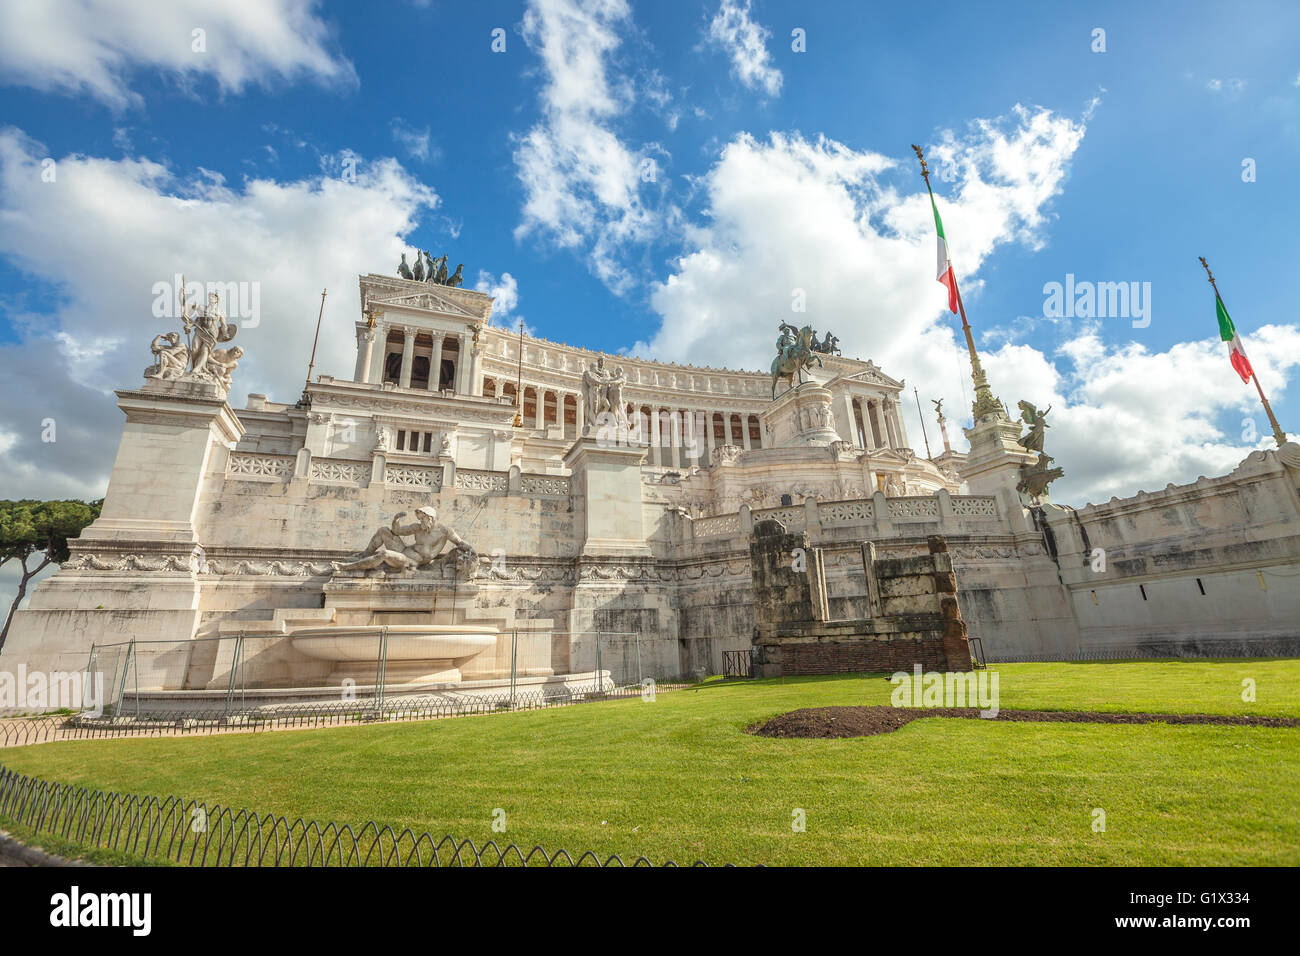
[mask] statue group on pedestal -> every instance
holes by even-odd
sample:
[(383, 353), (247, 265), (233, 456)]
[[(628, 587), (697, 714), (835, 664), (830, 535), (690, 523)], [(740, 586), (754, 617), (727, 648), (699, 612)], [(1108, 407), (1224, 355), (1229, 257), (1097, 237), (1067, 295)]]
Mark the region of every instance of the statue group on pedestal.
[(460, 287), (463, 282), (463, 263), (458, 265), (453, 273), (449, 275), (447, 269), (447, 254), (435, 260), (427, 251), (417, 250), (414, 269), (407, 264), (405, 252), (401, 257), (401, 261), (397, 269), (399, 276), (405, 279), (443, 285), (450, 287)]
[(195, 303), (182, 301), (181, 312), (182, 328), (185, 339), (182, 343), (181, 333), (169, 332), (155, 336), (150, 348), (156, 362), (144, 371), (145, 378), (167, 381), (178, 380), (212, 382), (225, 391), (229, 391), (233, 371), (244, 354), (241, 347), (222, 348), (218, 346), (233, 339), (239, 329), (232, 323), (228, 323), (220, 309), (218, 293), (213, 292), (208, 295), (207, 306), (201, 309)]
[[(394, 516), (391, 526), (381, 528), (374, 534), (361, 554), (350, 562), (331, 562), (334, 571), (354, 571), (381, 572), (386, 570), (409, 572), (454, 560), (459, 565), (473, 565), (477, 560), (477, 551), (449, 527), (437, 521), (437, 510), (429, 505), (416, 510), (416, 522), (404, 526), (400, 522), (407, 512), (401, 512)], [(454, 547), (444, 555), (443, 550), (449, 541)], [(410, 545), (401, 539), (406, 536), (414, 537)]]
[(1017, 441), (1025, 450), (1037, 454), (1036, 462), (1021, 466), (1021, 478), (1016, 488), (1035, 501), (1045, 494), (1050, 483), (1063, 476), (1063, 469), (1052, 466), (1053, 458), (1045, 454), (1043, 450), (1047, 416), (1051, 409), (1050, 404), (1046, 410), (1040, 411), (1031, 403), (1023, 400), (1018, 403), (1021, 413), (1021, 420), (1030, 430)]
[(619, 425), (627, 424), (627, 411), (622, 392), (628, 380), (623, 368), (619, 365), (612, 373), (606, 369), (603, 357), (599, 357), (582, 372), (585, 412), (584, 435), (596, 426), (598, 417), (602, 414), (612, 414)]

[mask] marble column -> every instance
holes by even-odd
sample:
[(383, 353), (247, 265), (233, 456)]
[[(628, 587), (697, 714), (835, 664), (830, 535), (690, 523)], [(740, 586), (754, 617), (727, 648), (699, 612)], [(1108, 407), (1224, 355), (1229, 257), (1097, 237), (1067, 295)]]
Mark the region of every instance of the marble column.
[(416, 336), (416, 328), (404, 328), (404, 341), (399, 382), (399, 386), (405, 388), (410, 387), (414, 349), (414, 344)]
[(847, 433), (841, 431), (841, 437), (845, 440), (849, 441), (854, 447), (860, 447), (857, 438), (857, 428), (852, 393), (846, 392), (843, 396), (843, 412), (846, 416), (845, 420), (847, 424)]
[(732, 412), (723, 412), (725, 425), (726, 444), (735, 444), (733, 433), (732, 420)]
[(575, 397), (575, 410), (576, 432), (577, 437), (582, 437), (585, 420), (585, 405), (582, 394), (578, 393)]
[(468, 390), (471, 395), (482, 395), (482, 377), (481, 358), (482, 348), (481, 344), (475, 341), (471, 334), (470, 341), (470, 360)]
[(538, 431), (543, 430), (545, 426), (545, 392), (539, 387), (535, 387), (535, 426)]
[(713, 417), (715, 413), (712, 411), (705, 412), (705, 435), (703, 436), (704, 446), (704, 456), (701, 463), (707, 464), (712, 462), (713, 452), (715, 445), (713, 422)]
[(454, 394), (466, 394), (469, 390), (469, 367), (471, 358), (469, 343), (470, 337), (468, 333), (462, 332), (458, 337), (459, 345), (454, 390)]
[(751, 450), (751, 439), (748, 414), (744, 414), (741, 419), (742, 441), (743, 448), (746, 450)]
[(428, 388), (432, 391), (438, 391), (440, 380), (444, 333), (435, 329), (433, 336), (433, 343)]
[(371, 366), (373, 359), (374, 344), (376, 337), (376, 330), (372, 328), (363, 328), (358, 330), (357, 336), (358, 340), (358, 349), (354, 380), (363, 383), (369, 383)]
[(650, 418), (650, 437), (652, 453), (650, 462), (656, 466), (663, 466), (664, 458), (661, 437), (661, 425), (658, 408), (651, 405), (649, 410)]

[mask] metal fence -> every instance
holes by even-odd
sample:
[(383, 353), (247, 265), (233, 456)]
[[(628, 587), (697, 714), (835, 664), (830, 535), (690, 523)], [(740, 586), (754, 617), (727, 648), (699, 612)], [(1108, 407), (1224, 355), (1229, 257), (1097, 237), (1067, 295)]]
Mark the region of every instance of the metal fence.
[[(60, 784), (22, 775), (0, 765), (0, 820), (19, 825), (38, 835), (46, 834), (85, 850), (109, 850), (140, 861), (165, 861), (194, 866), (294, 867), (313, 866), (437, 867), (442, 866), (655, 866), (641, 855), (629, 864), (616, 854), (604, 858), (588, 850), (575, 856), (562, 849), (551, 853), (538, 846), (527, 849), (516, 844), (482, 843), (402, 829), (369, 821), (357, 827), (265, 814), (175, 797), (145, 797)], [(671, 860), (659, 865), (679, 866)], [(692, 866), (708, 866), (698, 860)]]
[(723, 651), (723, 676), (729, 678), (748, 678), (752, 676), (752, 650)]
[[(373, 632), (354, 642), (370, 648), (345, 661), (311, 658), (296, 648), (290, 636), (246, 634), (175, 640), (138, 640), (92, 645), (85, 675), (87, 686), (98, 688), (101, 712), (110, 718), (186, 714), (205, 719), (268, 711), (301, 710), (304, 701), (319, 705), (338, 702), (352, 708), (384, 710), (394, 698), (406, 704), (408, 698), (464, 699), (471, 713), (486, 699), (494, 706), (521, 700), (529, 707), (539, 697), (567, 702), (573, 698), (641, 684), (648, 679), (667, 684), (679, 681), (678, 641), (628, 632), (511, 629), (495, 645), (474, 656), (481, 670), (465, 675), (420, 674), (423, 665), (413, 658), (408, 636), (377, 624)], [(566, 662), (569, 675), (553, 673), (554, 662)]]

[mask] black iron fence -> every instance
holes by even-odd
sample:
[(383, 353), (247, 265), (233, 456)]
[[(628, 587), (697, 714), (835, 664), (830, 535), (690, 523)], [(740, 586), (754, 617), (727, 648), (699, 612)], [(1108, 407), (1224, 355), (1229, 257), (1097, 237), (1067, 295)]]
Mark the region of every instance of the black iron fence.
[(752, 676), (752, 650), (747, 649), (743, 650), (723, 651), (723, 657), (724, 677), (731, 678), (747, 678)]
[[(603, 857), (589, 851), (574, 855), (563, 849), (554, 852), (488, 840), (484, 844), (366, 821), (358, 827), (264, 814), (174, 797), (159, 798), (88, 789), (22, 775), (0, 765), (0, 820), (39, 836), (45, 834), (82, 851), (105, 850), (139, 861), (163, 861), (192, 866), (294, 867), (315, 866), (435, 867), (444, 866), (655, 866), (643, 855), (628, 863), (616, 854)], [(672, 860), (662, 866), (679, 866)], [(692, 866), (708, 866), (698, 860)]]

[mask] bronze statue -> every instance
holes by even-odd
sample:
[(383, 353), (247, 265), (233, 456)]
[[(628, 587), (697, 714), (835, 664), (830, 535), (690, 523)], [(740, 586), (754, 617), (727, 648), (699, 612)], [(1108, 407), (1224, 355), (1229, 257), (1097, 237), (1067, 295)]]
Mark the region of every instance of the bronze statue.
[(1019, 443), (1029, 451), (1043, 453), (1044, 433), (1047, 427), (1046, 418), (1051, 409), (1050, 404), (1046, 410), (1039, 412), (1034, 405), (1023, 400), (1018, 403), (1021, 413), (1021, 419), (1029, 429), (1026, 435), (1019, 439)]
[(771, 364), (772, 386), (772, 397), (775, 398), (775, 388), (778, 381), (784, 378), (789, 379), (791, 388), (796, 387), (796, 377), (802, 385), (804, 370), (810, 370), (813, 360), (819, 367), (823, 365), (821, 359), (810, 346), (815, 334), (810, 325), (797, 330), (783, 322), (780, 327), (782, 334), (777, 342), (778, 354)]
[(463, 263), (458, 265), (455, 271), (447, 280), (445, 284), (449, 287), (460, 287), (463, 282)]
[(421, 251), (417, 250), (416, 260), (411, 277), (414, 281), (424, 281), (425, 273), (424, 264)]
[(406, 261), (406, 255), (404, 252), (401, 256), (401, 261), (397, 269), (399, 276), (405, 279), (412, 279), (413, 277), (412, 272)]

